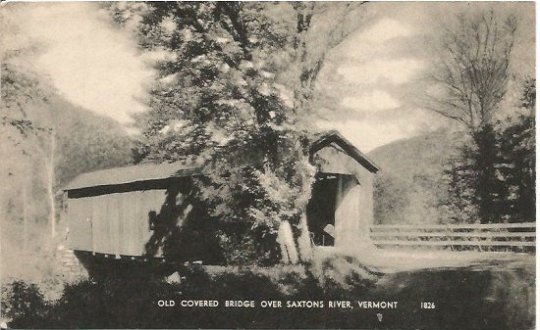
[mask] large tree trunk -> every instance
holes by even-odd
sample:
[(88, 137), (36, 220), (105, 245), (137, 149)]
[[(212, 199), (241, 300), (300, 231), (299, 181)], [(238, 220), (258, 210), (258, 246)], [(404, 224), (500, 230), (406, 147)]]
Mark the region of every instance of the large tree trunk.
[(304, 213), (300, 221), (299, 226), (300, 234), (295, 239), (291, 225), (288, 221), (282, 221), (278, 230), (278, 242), (279, 242), (282, 255), (282, 262), (285, 264), (295, 264), (299, 262), (307, 262), (311, 261), (313, 256), (311, 242), (309, 237), (309, 233), (307, 225), (307, 219), (304, 211)]
[(282, 257), (282, 262), (285, 264), (294, 264), (298, 263), (299, 259), (298, 250), (297, 250), (292, 230), (290, 223), (287, 221), (282, 221), (279, 227), (278, 232), (278, 243), (279, 241)]
[(297, 239), (297, 245), (299, 249), (300, 259), (304, 262), (310, 262), (313, 258), (313, 250), (309, 234), (309, 230), (307, 222), (307, 216), (305, 211), (304, 211), (301, 218), (299, 225), (300, 233), (299, 237)]

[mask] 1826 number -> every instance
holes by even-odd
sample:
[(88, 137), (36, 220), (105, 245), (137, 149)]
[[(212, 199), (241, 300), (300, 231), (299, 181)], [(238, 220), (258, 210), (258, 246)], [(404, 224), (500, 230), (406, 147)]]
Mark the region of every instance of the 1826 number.
[(421, 302), (421, 309), (435, 309), (435, 303), (433, 302)]

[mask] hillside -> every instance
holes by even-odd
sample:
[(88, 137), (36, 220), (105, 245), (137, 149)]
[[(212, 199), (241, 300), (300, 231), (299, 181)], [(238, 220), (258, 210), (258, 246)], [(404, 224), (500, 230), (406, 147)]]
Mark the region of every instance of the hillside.
[(418, 174), (432, 174), (439, 173), (445, 163), (452, 157), (455, 147), (451, 140), (452, 136), (448, 133), (444, 131), (437, 131), (430, 134), (399, 140), (375, 149), (368, 154), (381, 168), (383, 172), (391, 173), (405, 179), (411, 179)]
[(76, 176), (84, 172), (129, 164), (132, 162), (132, 152), (133, 142), (121, 125), (113, 119), (98, 115), (86, 109), (74, 105), (60, 97), (52, 100), (51, 105), (53, 109), (59, 142), (58, 149), (60, 158), (57, 163), (57, 187), (60, 188)]
[(71, 179), (83, 172), (128, 164), (132, 161), (132, 140), (120, 125), (111, 119), (97, 115), (88, 110), (73, 104), (58, 94), (49, 81), (30, 70), (23, 70), (20, 65), (9, 63), (2, 63), (2, 84), (0, 104), (1, 121), (0, 140), (0, 178), (2, 185), (0, 192), (0, 222), (2, 247), (1, 264), (3, 276), (12, 276), (20, 278), (38, 277), (52, 272), (51, 254), (49, 249), (54, 248), (52, 237), (51, 215), (56, 214), (56, 240), (64, 239), (65, 223), (60, 215), (61, 195), (57, 192)]
[(443, 177), (444, 167), (456, 152), (457, 136), (445, 131), (437, 131), (429, 134), (401, 140), (382, 146), (370, 152), (369, 156), (382, 168), (375, 180), (375, 222), (388, 224), (407, 223), (434, 223), (444, 221), (444, 216), (437, 204), (447, 191)]

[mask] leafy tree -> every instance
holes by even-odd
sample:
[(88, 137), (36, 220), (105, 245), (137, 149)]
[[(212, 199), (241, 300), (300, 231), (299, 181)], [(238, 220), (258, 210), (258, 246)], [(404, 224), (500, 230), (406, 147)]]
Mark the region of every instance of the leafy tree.
[(518, 222), (535, 220), (535, 144), (535, 79), (527, 79), (524, 84), (520, 105), (522, 111), (513, 118), (508, 118), (504, 121), (499, 122), (499, 139), (500, 149), (498, 169), (504, 188), (504, 210), (503, 214), (509, 221)]
[(464, 125), (469, 134), (469, 140), (463, 147), (460, 157), (456, 159), (449, 172), (451, 199), (459, 204), (461, 209), (471, 211), (462, 213), (465, 221), (473, 221), (476, 212), (482, 223), (498, 221), (502, 206), (503, 191), (497, 169), (498, 146), (493, 117), (505, 95), (509, 72), (510, 57), (514, 42), (517, 20), (514, 16), (500, 17), (492, 11), (466, 15), (458, 15), (455, 24), (446, 26), (440, 44), (441, 59), (433, 76), (435, 87), (428, 94), (427, 107), (440, 114)]
[(446, 173), (448, 177), (450, 193), (448, 199), (456, 210), (454, 222), (476, 222), (479, 216), (481, 223), (489, 223), (498, 221), (501, 210), (500, 200), (502, 196), (501, 188), (496, 168), (497, 164), (497, 138), (496, 133), (492, 125), (485, 125), (480, 129), (474, 132), (472, 137), (468, 139), (460, 149), (460, 153)]
[(503, 221), (518, 222), (535, 220), (535, 98), (534, 94), (535, 86), (535, 79), (528, 79), (524, 84), (520, 107), (514, 115), (498, 121), (491, 125), (486, 125), (474, 134), (471, 140), (463, 145), (460, 153), (446, 172), (450, 192), (447, 199), (443, 204), (450, 205), (455, 209), (454, 216), (458, 217), (453, 221), (460, 221), (474, 222), (480, 213), (482, 222), (499, 222)]
[[(121, 23), (128, 24), (131, 18), (139, 17), (138, 29), (141, 47), (157, 60), (158, 77), (150, 93), (149, 104), (152, 110), (140, 116), (139, 121), (144, 138), (137, 158), (154, 161), (182, 160), (206, 165), (209, 169), (206, 178), (197, 182), (199, 199), (206, 202), (211, 215), (225, 223), (249, 223), (247, 232), (240, 234), (242, 239), (275, 241), (278, 226), (285, 221), (293, 224), (298, 247), (310, 244), (302, 217), (310, 192), (310, 186), (314, 171), (307, 156), (312, 127), (302, 117), (307, 110), (317, 76), (321, 69), (328, 51), (354, 30), (351, 18), (357, 6), (348, 4), (299, 3), (179, 2), (151, 2), (144, 6), (131, 9), (122, 5), (110, 7), (114, 17)], [(342, 20), (343, 24), (325, 21), (328, 15), (350, 18)], [(302, 255), (307, 260), (308, 251)]]

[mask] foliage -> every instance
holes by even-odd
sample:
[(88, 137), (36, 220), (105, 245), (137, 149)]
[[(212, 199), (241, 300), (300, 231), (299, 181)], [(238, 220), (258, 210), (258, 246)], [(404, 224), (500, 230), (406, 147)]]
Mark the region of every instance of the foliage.
[(374, 195), (374, 219), (376, 224), (434, 224), (451, 222), (458, 218), (461, 211), (449, 208), (443, 201), (447, 200), (448, 183), (444, 174), (445, 169), (457, 153), (457, 149), (462, 141), (462, 134), (458, 134), (445, 130), (439, 130), (428, 134), (394, 142), (376, 149), (369, 153), (369, 157), (375, 161), (383, 169), (375, 176)]
[(58, 143), (58, 152), (55, 166), (56, 184), (55, 188), (61, 188), (79, 174), (96, 170), (132, 164), (132, 150), (134, 146), (132, 139), (116, 121), (97, 115), (83, 108), (75, 106), (62, 98), (55, 98), (50, 105), (55, 111), (55, 120)]
[[(428, 96), (430, 100), (427, 104), (428, 108), (463, 125), (467, 130), (468, 138), (460, 149), (460, 153), (451, 163), (445, 178), (449, 188), (449, 194), (443, 197), (441, 204), (453, 210), (452, 222), (475, 222), (488, 223), (512, 220), (518, 221), (516, 217), (524, 217), (523, 210), (528, 216), (520, 221), (532, 220), (531, 202), (535, 202), (530, 188), (534, 183), (532, 173), (534, 152), (527, 143), (534, 145), (534, 139), (530, 131), (532, 121), (523, 115), (513, 123), (494, 120), (506, 93), (509, 76), (509, 67), (517, 26), (517, 19), (511, 15), (501, 16), (491, 11), (458, 15), (454, 25), (447, 25), (441, 38), (439, 53), (442, 59), (433, 76), (435, 84)], [(529, 81), (525, 89), (522, 103), (533, 103), (532, 87)], [(523, 136), (519, 136), (518, 131), (523, 131)]]
[(499, 149), (497, 169), (502, 185), (503, 195), (503, 207), (502, 216), (512, 222), (534, 221), (536, 216), (535, 199), (536, 157), (535, 128), (535, 79), (529, 79), (525, 81), (521, 101), (521, 111), (515, 118), (509, 117), (504, 121), (499, 122)]
[(474, 133), (473, 140), (463, 146), (459, 157), (454, 160), (446, 174), (450, 189), (450, 200), (445, 203), (463, 211), (463, 217), (469, 222), (475, 222), (478, 217), (482, 223), (501, 222), (519, 222), (535, 220), (535, 143), (534, 112), (535, 98), (530, 91), (535, 89), (535, 80), (527, 80), (524, 86), (521, 106), (523, 111), (513, 118), (509, 117), (496, 123), (495, 127), (491, 125), (485, 125)]
[[(428, 135), (395, 142), (372, 151), (369, 156), (384, 168), (376, 177), (374, 195), (374, 217), (376, 223), (385, 224), (412, 223), (473, 223), (479, 221), (479, 200), (475, 189), (480, 189), (474, 157), (478, 155), (472, 140), (468, 135), (458, 132), (436, 132)], [(496, 153), (493, 167), (491, 169), (494, 174), (490, 190), (484, 189), (484, 193), (490, 191), (494, 210), (492, 214), (496, 222), (513, 222), (534, 221), (535, 199), (534, 191), (535, 169), (534, 107), (522, 107), (513, 110), (512, 115), (495, 122), (492, 132), (495, 136), (494, 152)], [(534, 80), (529, 80), (523, 88), (530, 97), (530, 89), (534, 90)], [(529, 99), (528, 104), (534, 104), (534, 97)]]
[(449, 169), (446, 172), (449, 189), (448, 199), (444, 203), (455, 209), (453, 213), (457, 217), (450, 221), (459, 223), (463, 222), (470, 222), (475, 223), (479, 216), (482, 223), (492, 223), (499, 213), (499, 210), (495, 207), (493, 198), (499, 186), (495, 174), (495, 167), (494, 169), (496, 147), (494, 144), (495, 137), (493, 127), (490, 124), (474, 134), (473, 140), (466, 143), (460, 148), (460, 154), (452, 162)]
[(38, 321), (46, 313), (46, 304), (43, 295), (35, 284), (28, 284), (23, 281), (16, 281), (4, 286), (3, 284), (1, 293), (2, 303), (2, 314), (11, 318), (16, 318), (20, 317), (29, 318), (28, 322), (33, 323)]
[[(151, 111), (141, 115), (138, 121), (143, 137), (138, 153), (138, 159), (159, 162), (180, 160), (206, 166), (206, 177), (195, 184), (199, 200), (206, 202), (209, 215), (225, 223), (246, 222), (250, 228), (242, 233), (242, 239), (224, 237), (225, 241), (245, 244), (276, 236), (277, 227), (283, 220), (297, 225), (309, 198), (310, 187), (314, 171), (308, 160), (308, 144), (313, 135), (311, 125), (304, 118), (316, 79), (328, 51), (339, 43), (353, 28), (350, 20), (344, 20), (337, 25), (324, 19), (326, 15), (349, 17), (355, 6), (347, 4), (267, 3), (211, 2), (151, 2), (141, 6), (131, 7), (121, 4), (108, 6), (112, 15), (121, 24), (128, 25), (135, 20), (141, 48), (153, 59), (158, 76), (152, 87), (148, 101)], [(231, 233), (224, 227), (222, 233), (226, 236)]]
[(273, 265), (279, 262), (281, 256), (278, 247), (275, 243), (277, 238), (277, 233), (264, 225), (254, 226), (244, 221), (221, 224), (220, 230), (216, 233), (220, 242), (220, 246), (223, 250), (226, 265), (243, 265), (252, 263), (255, 261), (258, 265), (265, 266)]
[[(70, 180), (80, 173), (95, 169), (126, 164), (130, 162), (132, 143), (120, 126), (113, 121), (93, 114), (86, 110), (75, 106), (61, 97), (47, 78), (39, 75), (31, 63), (32, 55), (23, 51), (5, 57), (2, 63), (0, 111), (2, 117), (0, 132), (1, 179), (3, 184), (0, 190), (0, 203), (2, 251), (1, 266), (5, 276), (19, 276), (26, 279), (47, 276), (53, 272), (50, 260), (58, 242), (65, 238), (62, 229), (57, 229), (59, 241), (53, 241), (50, 236), (51, 217), (57, 213), (60, 202), (58, 191)], [(65, 223), (58, 223), (62, 228)]]
[(404, 216), (404, 210), (410, 202), (410, 197), (406, 192), (409, 185), (405, 183), (403, 179), (400, 179), (392, 174), (382, 173), (377, 175), (374, 182), (374, 218), (376, 224), (408, 223)]

